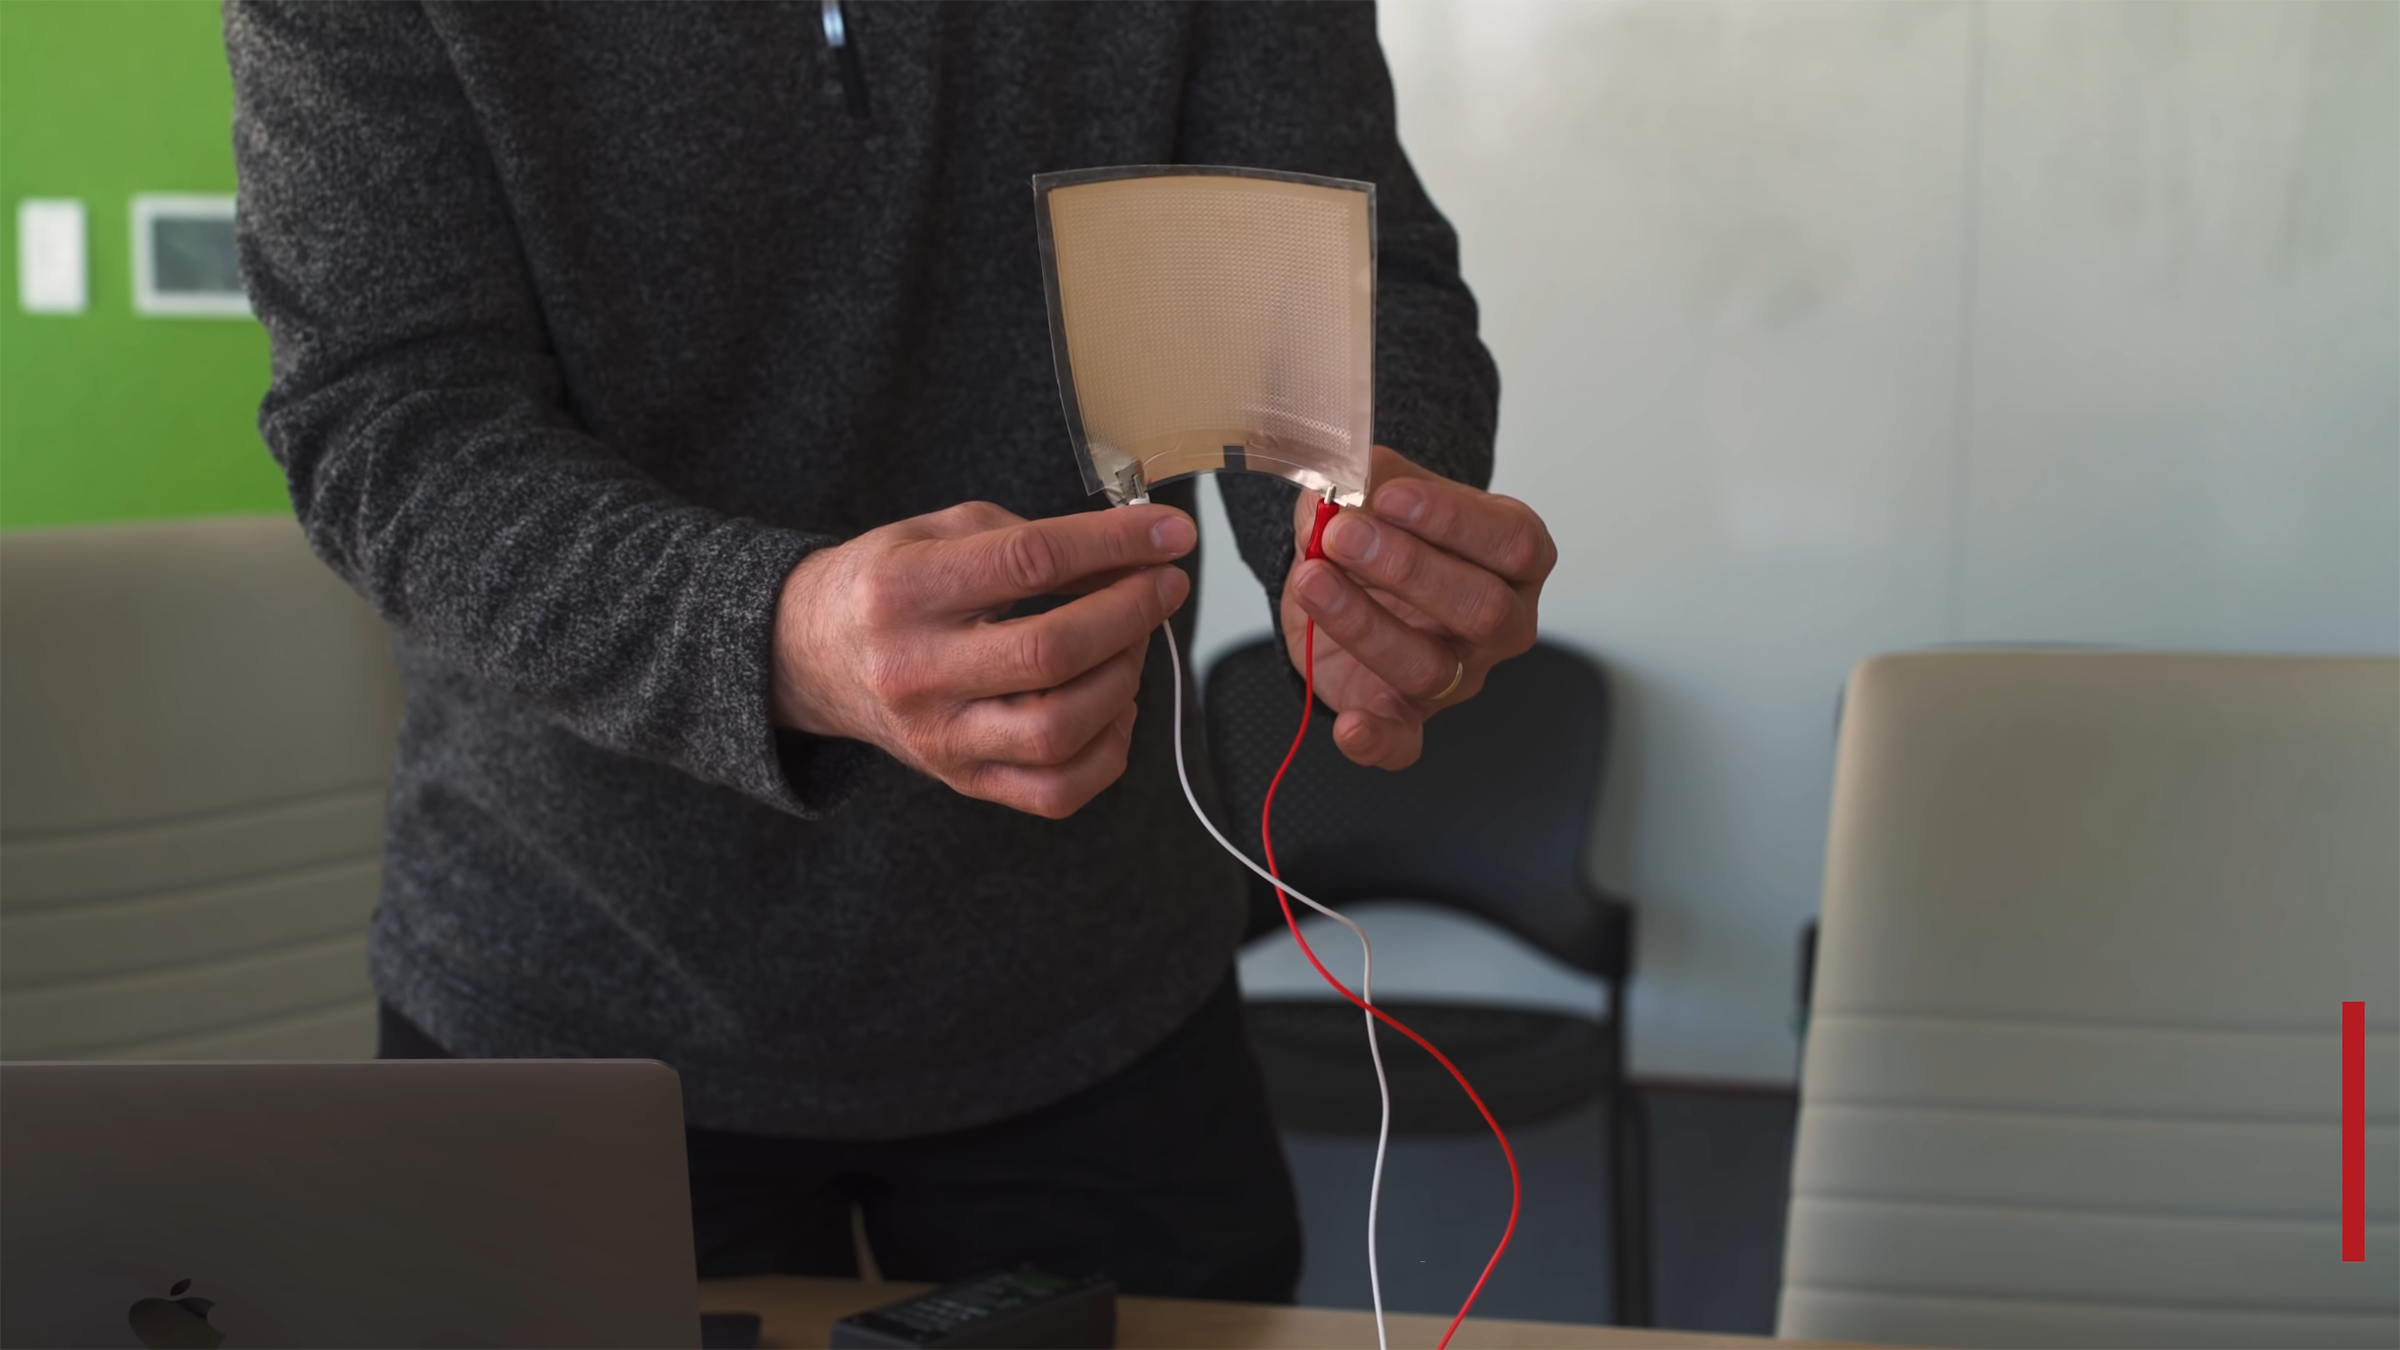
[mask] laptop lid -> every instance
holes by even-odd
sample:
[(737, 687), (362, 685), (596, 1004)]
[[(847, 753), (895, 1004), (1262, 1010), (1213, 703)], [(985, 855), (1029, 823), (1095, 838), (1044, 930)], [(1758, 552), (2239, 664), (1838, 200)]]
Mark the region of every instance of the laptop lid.
[(651, 1061), (450, 1060), (325, 1063), (0, 1064), (0, 1342), (8, 1346), (697, 1346), (699, 1325), (679, 1082), (672, 1068)]

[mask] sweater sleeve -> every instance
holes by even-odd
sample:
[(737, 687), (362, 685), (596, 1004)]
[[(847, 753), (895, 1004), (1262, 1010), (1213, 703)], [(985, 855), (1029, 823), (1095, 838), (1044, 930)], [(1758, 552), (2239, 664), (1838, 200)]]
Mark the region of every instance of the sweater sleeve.
[[(1369, 181), (1377, 184), (1376, 439), (1438, 474), (1482, 488), (1490, 482), (1499, 390), (1497, 369), (1477, 334), (1477, 304), (1459, 274), (1457, 238), (1418, 180), (1398, 140), (1392, 87), (1377, 37), (1374, 7), (1366, 3), (1204, 5), (1185, 90), (1180, 162), (1260, 167)], [(1295, 487), (1263, 476), (1232, 474), (1218, 480), (1243, 557), (1269, 591), (1271, 614), (1293, 558), (1292, 509)]]
[(865, 766), (866, 746), (776, 732), (770, 721), (771, 632), (781, 582), (807, 552), (835, 541), (716, 512), (679, 498), (582, 426), (573, 411), (494, 165), (437, 34), (416, 5), (289, 4), (227, 0), (224, 26), (235, 91), (234, 138), (240, 185), (236, 230), (243, 281), (272, 341), (272, 380), (259, 417), (312, 547), (408, 641), (604, 748), (651, 759), (804, 816), (830, 809)]

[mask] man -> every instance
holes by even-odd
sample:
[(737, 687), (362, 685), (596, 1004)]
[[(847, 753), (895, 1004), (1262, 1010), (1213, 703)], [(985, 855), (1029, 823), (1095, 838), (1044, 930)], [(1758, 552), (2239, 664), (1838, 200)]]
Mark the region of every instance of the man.
[(1293, 1201), (1229, 979), (1241, 884), (1180, 803), (1152, 634), (1191, 594), (1190, 485), (1137, 509), (1092, 510), (1065, 441), (1047, 339), (1028, 178), (1043, 170), (1152, 161), (1257, 165), (1379, 183), (1378, 438), (1375, 497), (1327, 531), (1332, 560), (1290, 566), (1304, 503), (1270, 480), (1226, 481), (1235, 526), (1290, 638), (1319, 621), (1319, 688), (1351, 758), (1396, 769), (1416, 758), (1423, 721), (1531, 641), (1551, 542), (1530, 510), (1485, 493), (1498, 389), (1448, 231), (1401, 155), (1370, 8), (1342, 6), (301, 6), (229, 0), (243, 271), (275, 353), (261, 424), (315, 548), (391, 621), (407, 690), (371, 965), (386, 1006), (385, 1054), (657, 1056), (683, 1075), (701, 1272), (849, 1272), (853, 1202), (887, 1275), (940, 1280), (1012, 1262), (1112, 1271), (1131, 1292), (1285, 1300), (1298, 1275)]

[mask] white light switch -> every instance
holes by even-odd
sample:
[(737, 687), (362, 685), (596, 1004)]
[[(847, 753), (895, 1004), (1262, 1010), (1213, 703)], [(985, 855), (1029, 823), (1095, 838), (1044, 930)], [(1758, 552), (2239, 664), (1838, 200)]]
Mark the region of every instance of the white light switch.
[(21, 199), (18, 214), (19, 264), (19, 291), (21, 307), (29, 313), (81, 314), (87, 307), (86, 213), (82, 201), (67, 199)]

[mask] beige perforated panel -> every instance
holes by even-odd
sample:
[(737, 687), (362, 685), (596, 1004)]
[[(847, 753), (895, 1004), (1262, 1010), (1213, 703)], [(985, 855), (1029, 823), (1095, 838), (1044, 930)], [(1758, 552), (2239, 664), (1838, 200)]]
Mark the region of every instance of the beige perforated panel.
[(1045, 193), (1063, 362), (1062, 381), (1080, 414), (1091, 481), (1115, 490), (1137, 464), (1142, 484), (1229, 468), (1271, 472), (1355, 506), (1364, 500), (1372, 438), (1373, 287), (1372, 196), (1366, 188), (1213, 173), (1136, 176), (1052, 187)]

